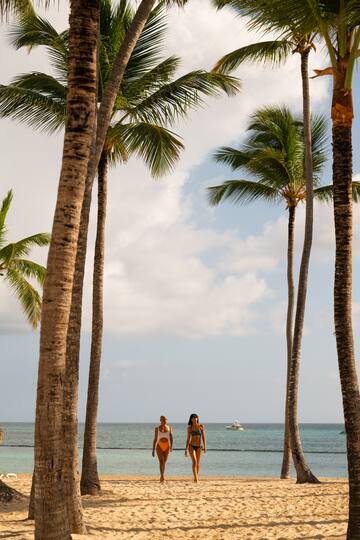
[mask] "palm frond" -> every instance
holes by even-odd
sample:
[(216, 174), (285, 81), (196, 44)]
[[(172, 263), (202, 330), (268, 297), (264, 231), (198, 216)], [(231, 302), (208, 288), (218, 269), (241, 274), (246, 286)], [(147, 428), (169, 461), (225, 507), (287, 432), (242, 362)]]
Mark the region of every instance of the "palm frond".
[(30, 72), (32, 73), (23, 74), (16, 76), (12, 81), (11, 85), (21, 88), (38, 92), (43, 95), (51, 97), (61, 103), (65, 105), (67, 91), (65, 86), (55, 78), (50, 75), (40, 72)]
[(234, 170), (239, 169), (247, 164), (251, 158), (249, 152), (242, 151), (235, 148), (229, 147), (222, 147), (214, 154), (214, 158), (218, 163), (222, 163), (229, 166)]
[(13, 269), (27, 279), (33, 279), (37, 280), (41, 287), (43, 287), (45, 280), (46, 272), (46, 268), (39, 264), (29, 260), (16, 258), (11, 261), (10, 266), (6, 267)]
[(168, 84), (165, 85), (145, 99), (135, 107), (129, 110), (126, 115), (132, 119), (156, 123), (166, 124), (174, 122), (179, 117), (183, 117), (188, 113), (189, 109), (202, 104), (204, 96), (216, 96), (223, 92), (229, 95), (235, 94), (239, 89), (240, 85), (237, 79), (226, 75), (201, 71), (193, 71)]
[[(172, 169), (174, 165), (179, 158), (180, 152), (184, 147), (174, 133), (158, 125), (147, 123), (132, 123), (124, 125), (120, 124), (113, 126), (111, 132), (113, 137), (118, 137), (123, 140), (129, 154), (134, 154), (141, 158), (149, 168), (153, 176), (158, 176)], [(109, 140), (111, 144), (111, 137)]]
[[(2, 21), (5, 17), (6, 21), (9, 17), (9, 16), (14, 15), (18, 17), (25, 16), (29, 14), (33, 13), (33, 5), (31, 0), (0, 0), (0, 16)], [(46, 0), (45, 5), (49, 3)]]
[(328, 135), (327, 131), (328, 127), (328, 123), (326, 117), (323, 115), (313, 115), (311, 119), (311, 126), (312, 148), (313, 166), (314, 176), (319, 176), (323, 169), (328, 157)]
[[(332, 202), (333, 198), (333, 186), (331, 183), (330, 185), (322, 186), (318, 188), (314, 189), (314, 195), (320, 202), (328, 203)], [(354, 181), (352, 183), (352, 199), (354, 203), (360, 203), (360, 182)]]
[(244, 204), (262, 199), (272, 202), (279, 202), (279, 191), (268, 185), (256, 182), (245, 180), (228, 180), (217, 186), (212, 186), (208, 188), (209, 203), (214, 206), (225, 200), (227, 200), (239, 204)]
[(159, 89), (165, 84), (169, 83), (174, 75), (180, 63), (180, 59), (176, 57), (169, 57), (157, 65), (152, 69), (147, 71), (140, 77), (136, 79), (132, 79), (130, 82), (124, 81), (121, 86), (119, 98), (121, 103), (124, 97), (126, 100), (126, 105), (123, 110), (136, 106), (138, 104), (149, 95)]
[(18, 299), (29, 322), (35, 329), (40, 321), (41, 311), (41, 298), (38, 292), (22, 275), (21, 273), (13, 269), (7, 269), (5, 279), (13, 290)]
[(248, 45), (240, 48), (223, 56), (215, 65), (213, 69), (214, 72), (229, 73), (236, 69), (245, 62), (260, 63), (269, 63), (273, 65), (277, 65), (285, 61), (292, 51), (293, 45), (287, 40), (275, 40), (273, 41), (265, 41)]
[(46, 246), (50, 243), (50, 235), (47, 233), (40, 233), (27, 237), (15, 243), (9, 244), (0, 249), (0, 259), (6, 263), (8, 263), (14, 259), (22, 257), (28, 255), (31, 249), (35, 246), (41, 247)]
[(12, 85), (6, 86), (0, 85), (0, 118), (11, 118), (41, 131), (52, 133), (59, 131), (64, 125), (66, 114), (66, 107), (65, 102), (55, 99), (48, 95), (43, 95), (36, 91)]
[(139, 38), (132, 54), (129, 60), (124, 78), (124, 82), (129, 82), (139, 78), (161, 61), (161, 47), (163, 43), (167, 26), (166, 14), (161, 1), (158, 6), (152, 11)]
[(68, 45), (69, 34), (68, 29), (61, 33), (58, 33), (48, 20), (42, 18), (33, 13), (21, 18), (18, 24), (11, 28), (9, 34), (11, 44), (17, 49), (25, 47), (31, 50), (33, 47), (45, 46), (50, 57), (51, 63), (62, 83), (66, 85), (66, 79), (68, 56)]
[(0, 210), (0, 231), (4, 228), (5, 222), (11, 203), (13, 199), (13, 194), (12, 190), (9, 190), (2, 202)]

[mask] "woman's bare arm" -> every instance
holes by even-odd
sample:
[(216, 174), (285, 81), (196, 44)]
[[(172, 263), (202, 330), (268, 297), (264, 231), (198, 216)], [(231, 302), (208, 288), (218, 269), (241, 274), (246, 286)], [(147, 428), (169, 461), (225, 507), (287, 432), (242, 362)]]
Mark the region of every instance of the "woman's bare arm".
[(157, 439), (158, 433), (158, 429), (156, 426), (154, 433), (153, 447), (152, 451), (152, 455), (154, 458), (155, 454), (155, 450)]
[(203, 425), (201, 426), (202, 440), (203, 438), (204, 451), (206, 454), (206, 442), (205, 429)]
[(170, 427), (170, 451), (172, 451), (173, 447), (173, 429), (174, 428)]
[(192, 428), (188, 427), (187, 432), (187, 437), (185, 451), (185, 455), (187, 455), (188, 451), (189, 444), (190, 440), (190, 429)]

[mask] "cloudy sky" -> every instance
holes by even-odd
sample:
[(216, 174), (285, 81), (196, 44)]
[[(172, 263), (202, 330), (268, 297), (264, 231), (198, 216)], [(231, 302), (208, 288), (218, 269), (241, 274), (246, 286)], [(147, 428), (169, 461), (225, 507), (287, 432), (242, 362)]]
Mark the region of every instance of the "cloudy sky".
[[(301, 111), (301, 92), (298, 54), (279, 69), (264, 69), (258, 66), (243, 66), (236, 74), (242, 79), (242, 90), (237, 97), (207, 100), (207, 105), (174, 127), (187, 147), (173, 173), (154, 181), (141, 162), (135, 159), (111, 171), (110, 177), (105, 276), (105, 331), (101, 390), (100, 421), (154, 421), (163, 412), (173, 421), (182, 421), (194, 410), (206, 421), (282, 422), (286, 353), (284, 331), (286, 303), (286, 212), (283, 206), (268, 207), (261, 203), (242, 208), (226, 204), (214, 209), (208, 207), (205, 188), (233, 176), (225, 168), (214, 163), (212, 155), (217, 146), (241, 143), (249, 116), (255, 109), (266, 104), (287, 104), (295, 112)], [(331, 305), (334, 248), (331, 206), (316, 206), (314, 247), (312, 260), (301, 373), (300, 420), (307, 422), (340, 422), (342, 414)], [(0, 196), (4, 197), (8, 189), (14, 188), (14, 200), (9, 218), (9, 240), (51, 229), (62, 147), (62, 136), (46, 136), (14, 122), (0, 120), (1, 156)], [(210, 68), (223, 54), (259, 38), (247, 31), (245, 25), (229, 11), (216, 12), (207, 0), (192, 0), (184, 10), (173, 8), (168, 15), (168, 34), (164, 48), (164, 56), (176, 55), (182, 58), (181, 73), (200, 68)], [(28, 329), (18, 304), (0, 281), (0, 328), (2, 347), (0, 407), (2, 421), (29, 421), (33, 420), (39, 335)], [(41, 51), (17, 52), (10, 48), (7, 37), (8, 27), (1, 27), (1, 83), (6, 84), (17, 74), (29, 71), (48, 71), (47, 58)], [(83, 418), (89, 350), (89, 328), (91, 317), (91, 262), (93, 253), (94, 221), (93, 215), (90, 241), (81, 363), (81, 391), (80, 418)], [(357, 277), (360, 266), (360, 212), (356, 211), (354, 237), (354, 319), (355, 339), (360, 335), (360, 292)], [(314, 111), (329, 114), (330, 81), (322, 78), (310, 81)], [(46, 14), (60, 31), (67, 26), (67, 4), (61, 1), (59, 9), (52, 7)], [(354, 127), (354, 175), (360, 176), (360, 121), (356, 119)], [(300, 253), (304, 214), (299, 209), (297, 228), (297, 252)], [(326, 61), (320, 51), (311, 58), (311, 67), (322, 67)], [(360, 81), (357, 73), (354, 94), (356, 107), (359, 102)], [(33, 258), (45, 262), (46, 253), (34, 250)], [(329, 161), (323, 182), (331, 180), (331, 165)]]

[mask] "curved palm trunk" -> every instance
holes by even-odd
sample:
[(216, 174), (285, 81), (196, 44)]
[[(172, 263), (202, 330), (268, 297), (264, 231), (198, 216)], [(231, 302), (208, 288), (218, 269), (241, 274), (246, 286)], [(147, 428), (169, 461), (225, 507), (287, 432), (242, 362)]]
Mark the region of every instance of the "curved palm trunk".
[(289, 422), (292, 454), (298, 483), (319, 483), (318, 479), (313, 475), (307, 463), (303, 452), (298, 424), (298, 397), (299, 373), (302, 336), (303, 332), (309, 265), (313, 233), (313, 175), (311, 129), (310, 101), (308, 77), (308, 60), (309, 50), (301, 53), (301, 68), (303, 91), (303, 111), (305, 158), (306, 193), (306, 210), (304, 240), (299, 276), (294, 332), (292, 356), (289, 385)]
[(66, 358), (66, 341), (71, 302), (71, 296), (81, 209), (88, 163), (96, 113), (96, 56), (99, 7), (98, 0), (72, 0), (70, 19), (70, 46), (68, 75), (67, 122), (65, 131), (63, 157), (47, 267), (47, 272), (43, 295), (40, 342), (40, 351), (37, 396), (35, 438), (35, 540), (70, 540), (70, 530), (66, 504), (64, 496), (62, 437), (62, 419), (64, 382)]
[[(81, 213), (75, 267), (69, 322), (67, 336), (66, 365), (66, 376), (64, 388), (63, 425), (64, 449), (64, 488), (71, 533), (76, 534), (86, 534), (86, 529), (82, 510), (80, 484), (78, 449), (78, 420), (77, 416), (78, 400), (79, 362), (82, 310), (82, 295), (84, 275), (83, 270), (85, 266), (87, 234), (92, 194), (92, 183), (89, 183), (87, 175)], [(96, 117), (90, 152), (90, 161), (95, 149), (96, 130)], [(99, 71), (99, 28), (97, 39), (97, 79)], [(96, 96), (96, 103), (99, 97)]]
[(130, 57), (152, 9), (156, 0), (142, 0), (132, 23), (127, 33), (124, 41), (118, 53), (113, 69), (111, 83), (110, 78), (103, 94), (103, 100), (98, 115), (98, 124), (96, 140), (96, 151), (95, 145), (88, 165), (85, 192), (81, 216), (73, 291), (73, 300), (74, 324), (70, 325), (68, 338), (71, 342), (71, 347), (74, 363), (79, 364), (81, 311), (83, 292), (83, 285), (87, 246), (88, 227), (91, 202), (91, 195), (95, 174), (98, 167), (101, 151), (104, 145), (105, 139), (117, 93)]
[(35, 515), (35, 471), (33, 471), (30, 496), (29, 502), (28, 515), (27, 519), (29, 520), (33, 520)]
[(289, 424), (289, 380), (291, 360), (292, 350), (293, 326), (295, 289), (294, 285), (293, 268), (294, 244), (294, 236), (295, 214), (296, 208), (294, 206), (289, 207), (288, 230), (287, 270), (288, 298), (287, 318), (286, 327), (287, 355), (287, 373), (286, 394), (285, 407), (284, 440), (283, 461), (281, 471), (281, 479), (286, 479), (290, 477), (291, 455), (290, 435)]
[(85, 430), (81, 482), (81, 494), (97, 495), (101, 490), (97, 467), (96, 444), (97, 416), (98, 407), (99, 385), (103, 330), (103, 292), (104, 270), (105, 228), (106, 217), (108, 157), (103, 153), (100, 160), (98, 170), (98, 202), (97, 231), (95, 247), (93, 282), (93, 304), (92, 327), (91, 356), (90, 361)]
[(349, 518), (347, 534), (347, 540), (355, 540), (360, 539), (360, 398), (355, 359), (352, 325), (352, 173), (352, 125), (353, 113), (352, 96), (350, 90), (344, 91), (344, 74), (340, 72), (335, 76), (332, 108), (333, 168), (334, 208), (336, 247), (334, 293), (334, 314), (337, 351), (340, 375), (347, 442), (347, 450), (349, 481)]
[(63, 463), (64, 495), (66, 503), (71, 534), (86, 534), (86, 529), (83, 514), (81, 501), (79, 468), (78, 453), (78, 420), (77, 416), (78, 398), (79, 364), (72, 348), (74, 339), (70, 339), (80, 330), (81, 312), (79, 320), (77, 319), (78, 311), (76, 304), (76, 297), (73, 289), (72, 296), (66, 354), (66, 365), (64, 386), (62, 426), (63, 434)]
[(115, 60), (109, 77), (106, 84), (99, 109), (97, 123), (96, 145), (94, 155), (89, 164), (88, 175), (90, 178), (94, 179), (104, 146), (107, 133), (110, 123), (116, 99), (128, 62), (153, 8), (157, 0), (142, 0), (137, 10), (129, 29), (126, 34)]

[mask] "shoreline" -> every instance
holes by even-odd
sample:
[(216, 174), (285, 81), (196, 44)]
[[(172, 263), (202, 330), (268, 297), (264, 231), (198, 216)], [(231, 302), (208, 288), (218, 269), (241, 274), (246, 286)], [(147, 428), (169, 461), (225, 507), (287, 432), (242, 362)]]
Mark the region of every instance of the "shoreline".
[[(102, 494), (96, 497), (86, 496), (82, 498), (88, 535), (73, 535), (73, 540), (101, 540), (109, 538), (123, 540), (203, 539), (210, 540), (255, 539), (298, 539), (303, 538), (346, 539), (348, 502), (348, 482), (346, 478), (321, 478), (322, 484), (297, 485), (294, 479), (282, 480), (272, 477), (201, 477), (198, 484), (193, 483), (190, 476), (176, 477), (170, 475), (162, 485), (156, 476), (122, 475), (101, 475)], [(26, 540), (33, 540), (33, 522), (25, 521), (31, 482), (31, 474), (19, 474), (17, 479), (5, 479), (7, 483), (27, 496), (24, 500), (0, 505), (0, 537), (14, 536)]]

